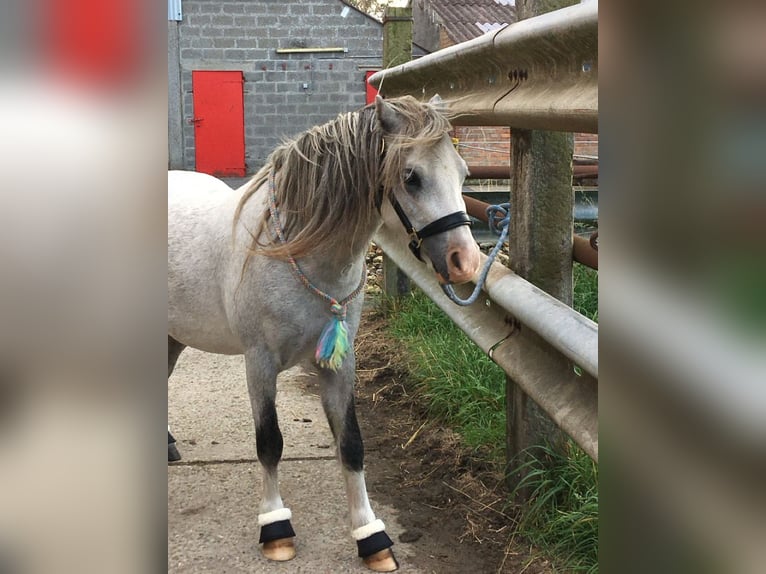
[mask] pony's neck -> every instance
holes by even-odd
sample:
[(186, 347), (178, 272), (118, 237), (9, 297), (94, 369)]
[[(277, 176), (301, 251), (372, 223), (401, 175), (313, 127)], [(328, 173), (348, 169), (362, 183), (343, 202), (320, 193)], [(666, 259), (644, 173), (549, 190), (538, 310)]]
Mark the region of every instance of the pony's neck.
[(359, 281), (358, 271), (359, 263), (364, 263), (373, 235), (382, 223), (382, 218), (376, 211), (376, 216), (366, 228), (366, 232), (363, 237), (350, 238), (339, 231), (337, 238), (318, 248), (309, 255), (299, 261), (302, 265), (311, 267), (315, 276), (325, 281), (331, 281), (335, 278), (351, 273), (351, 279)]

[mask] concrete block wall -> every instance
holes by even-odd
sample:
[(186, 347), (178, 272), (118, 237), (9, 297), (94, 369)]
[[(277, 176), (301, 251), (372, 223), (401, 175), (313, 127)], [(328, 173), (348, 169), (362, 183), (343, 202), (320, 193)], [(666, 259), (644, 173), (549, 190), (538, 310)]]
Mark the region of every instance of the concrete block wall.
[[(339, 0), (259, 0), (215, 1), (183, 0), (184, 17), (179, 26), (178, 43), (180, 63), (184, 169), (194, 169), (194, 128), (190, 121), (194, 116), (191, 72), (195, 70), (242, 70), (244, 78), (245, 158), (248, 174), (255, 173), (282, 138), (294, 136), (312, 126), (328, 121), (340, 113), (357, 109), (365, 104), (365, 70), (380, 68), (382, 56), (382, 24), (350, 7), (342, 17), (346, 5)], [(339, 47), (347, 49), (345, 53), (276, 54), (277, 48), (318, 48)]]

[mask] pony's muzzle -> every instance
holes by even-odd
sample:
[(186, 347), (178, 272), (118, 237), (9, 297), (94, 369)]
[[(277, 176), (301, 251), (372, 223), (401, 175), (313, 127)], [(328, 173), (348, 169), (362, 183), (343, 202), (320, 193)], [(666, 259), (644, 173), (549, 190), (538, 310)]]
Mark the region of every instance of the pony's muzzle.
[(475, 278), (480, 268), (481, 261), (478, 247), (473, 241), (468, 244), (463, 244), (453, 245), (448, 248), (446, 260), (447, 265), (448, 283), (464, 283)]

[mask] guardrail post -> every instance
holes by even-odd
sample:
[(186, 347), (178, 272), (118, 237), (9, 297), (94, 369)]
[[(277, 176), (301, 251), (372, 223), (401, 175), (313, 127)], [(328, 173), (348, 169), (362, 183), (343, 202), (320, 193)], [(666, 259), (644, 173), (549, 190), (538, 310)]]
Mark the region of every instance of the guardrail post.
[[(511, 167), (511, 224), (509, 238), (510, 265), (517, 274), (568, 305), (572, 304), (572, 249), (573, 205), (572, 176), (573, 134), (512, 128), (511, 137), (512, 152)], [(550, 443), (555, 447), (563, 444), (564, 435), (536, 403), (528, 398), (519, 385), (507, 376), (506, 383), (507, 433), (506, 440), (509, 485), (514, 488), (525, 474), (518, 467), (530, 459), (524, 452), (530, 447)], [(572, 0), (527, 0), (516, 4), (519, 20), (535, 16), (573, 4)], [(522, 488), (519, 493), (520, 500), (528, 499), (530, 492)], [(532, 333), (521, 334), (527, 337), (534, 337)]]
[[(413, 20), (411, 7), (395, 7), (387, 6), (384, 13), (383, 24), (383, 67), (387, 68), (402, 64), (412, 59)], [(389, 297), (397, 297), (410, 291), (410, 280), (384, 253), (382, 262), (383, 272), (383, 292)]]

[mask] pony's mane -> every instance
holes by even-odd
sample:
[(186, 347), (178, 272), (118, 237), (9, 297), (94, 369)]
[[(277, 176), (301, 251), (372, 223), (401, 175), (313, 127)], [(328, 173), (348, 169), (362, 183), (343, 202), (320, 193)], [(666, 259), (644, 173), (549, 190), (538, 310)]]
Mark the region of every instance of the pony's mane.
[(397, 111), (399, 121), (395, 133), (386, 132), (378, 119), (375, 105), (371, 104), (355, 112), (342, 114), (332, 121), (310, 129), (291, 140), (284, 142), (271, 153), (267, 162), (248, 183), (235, 212), (234, 223), (236, 227), (246, 203), (264, 184), (269, 185), (272, 177), (279, 211), (285, 216), (285, 232), (287, 243), (282, 245), (273, 241), (263, 245), (258, 239), (269, 219), (268, 212), (251, 232), (253, 238), (249, 253), (281, 258), (305, 256), (315, 249), (341, 238), (356, 249), (355, 241), (366, 241), (366, 230), (371, 224), (384, 196), (403, 184), (403, 176), (407, 152), (417, 146), (435, 145), (451, 127), (446, 115), (429, 104), (423, 103), (410, 96), (384, 100)]

